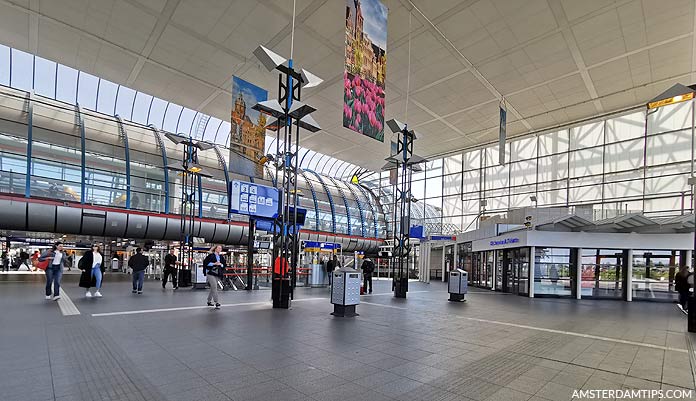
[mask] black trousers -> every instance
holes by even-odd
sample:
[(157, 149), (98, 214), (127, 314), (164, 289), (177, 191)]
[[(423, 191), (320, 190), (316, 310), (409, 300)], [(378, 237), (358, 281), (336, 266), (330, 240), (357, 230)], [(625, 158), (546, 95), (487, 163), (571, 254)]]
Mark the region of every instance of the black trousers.
[(171, 279), (174, 288), (177, 288), (177, 269), (175, 268), (165, 268), (163, 272), (162, 283), (162, 285), (163, 289), (166, 285), (168, 280), (169, 275), (173, 276), (172, 277), (172, 281)]
[[(365, 292), (372, 293), (372, 276), (370, 275), (364, 275), (364, 279), (363, 288)], [(369, 292), (368, 289), (368, 283), (369, 285)]]
[(686, 310), (688, 309), (688, 302), (689, 292), (688, 290), (686, 291), (680, 291), (679, 294), (679, 302), (685, 311)]

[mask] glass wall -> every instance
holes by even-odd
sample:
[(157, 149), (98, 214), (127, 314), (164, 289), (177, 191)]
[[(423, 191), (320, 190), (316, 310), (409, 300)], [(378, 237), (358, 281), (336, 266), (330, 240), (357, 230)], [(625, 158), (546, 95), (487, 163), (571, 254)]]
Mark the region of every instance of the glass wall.
[[(0, 99), (4, 112), (0, 124), (0, 193), (24, 194), (27, 187), (26, 175), (29, 131), (33, 132), (30, 166), (30, 196), (161, 213), (179, 214), (181, 179), (178, 171), (164, 169), (181, 163), (181, 149), (167, 140), (161, 141), (165, 131), (188, 134), (195, 139), (210, 142), (225, 150), (219, 161), (213, 150), (199, 154), (200, 162), (213, 177), (201, 179), (201, 217), (245, 221), (246, 217), (239, 215), (228, 216), (227, 179), (250, 180), (232, 173), (224, 174), (223, 166), (229, 166), (228, 148), (230, 123), (27, 53), (0, 45)], [(297, 154), (301, 169), (312, 169), (311, 175), (302, 171), (297, 183), (302, 189), (298, 206), (308, 209), (306, 229), (367, 237), (385, 237), (387, 227), (383, 210), (376, 197), (365, 187), (347, 182), (360, 168), (352, 164), (299, 147)], [(266, 139), (266, 152), (274, 154), (278, 145), (273, 137)], [(267, 171), (266, 179), (256, 181), (269, 186), (272, 172)], [(82, 160), (84, 152), (84, 200), (82, 196)], [(429, 214), (439, 221), (440, 210)], [(28, 114), (34, 115), (30, 128)], [(36, 93), (30, 99), (31, 89)]]
[(581, 297), (587, 297), (600, 298), (621, 299), (623, 296), (623, 282), (625, 274), (624, 260), (625, 256), (624, 252), (620, 250), (600, 249), (582, 249), (582, 255), (581, 278)]
[[(181, 162), (182, 150), (166, 141), (162, 150), (156, 136), (165, 134), (153, 128), (88, 111), (80, 112), (59, 102), (36, 96), (30, 101), (33, 108), (29, 196), (39, 198), (161, 213), (178, 214), (180, 210), (181, 176), (179, 171), (164, 168), (165, 162), (170, 167)], [(312, 172), (303, 171), (298, 178), (298, 205), (308, 210), (305, 228), (330, 233), (347, 234), (369, 238), (386, 235), (383, 210), (367, 188)], [(24, 195), (26, 189), (29, 119), (19, 114), (16, 121), (0, 119), (0, 193)], [(199, 152), (199, 162), (212, 176), (201, 178), (201, 217), (224, 220), (228, 218), (227, 179), (249, 180), (229, 172), (226, 177), (223, 168), (228, 152), (221, 152), (224, 161), (219, 160), (214, 150)], [(18, 97), (26, 99), (26, 93), (0, 87), (0, 100)], [(230, 219), (246, 221), (245, 216), (231, 214)], [(82, 197), (83, 183), (82, 174), (83, 155), (84, 159), (84, 200)], [(267, 180), (256, 180), (260, 184), (271, 185)], [(84, 128), (84, 146), (81, 134)]]
[[(441, 215), (427, 218), (430, 223), (441, 220), (443, 226), (452, 225), (460, 231), (476, 229), (476, 216), (482, 212), (479, 201), (486, 200), (485, 214), (503, 213), (509, 209), (530, 206), (560, 206), (593, 205), (595, 219), (614, 217), (617, 213), (642, 212), (649, 216), (666, 216), (692, 212), (691, 189), (687, 182), (691, 172), (690, 156), (693, 139), (691, 133), (691, 102), (685, 102), (663, 107), (647, 114), (644, 109), (599, 120), (509, 140), (505, 149), (508, 162), (503, 166), (498, 165), (498, 144), (472, 149), (429, 162), (425, 173), (414, 174), (414, 197), (423, 196), (426, 204), (441, 208)], [(380, 186), (390, 188), (386, 174), (381, 174)], [(382, 194), (391, 194), (390, 190), (385, 189)], [(536, 204), (529, 199), (536, 195)]]
[(669, 300), (669, 301), (678, 299), (678, 293), (675, 292), (674, 285), (674, 278), (679, 269), (680, 261), (680, 253), (676, 251), (638, 250), (633, 250), (632, 284), (633, 299)]
[(566, 248), (545, 248), (535, 247), (534, 282), (534, 292), (535, 296), (572, 296), (570, 262), (570, 249)]

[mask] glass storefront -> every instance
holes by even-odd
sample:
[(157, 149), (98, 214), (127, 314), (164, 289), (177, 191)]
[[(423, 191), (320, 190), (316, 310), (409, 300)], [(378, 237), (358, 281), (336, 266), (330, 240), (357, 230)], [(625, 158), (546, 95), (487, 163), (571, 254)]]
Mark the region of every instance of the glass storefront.
[(633, 250), (632, 286), (633, 299), (645, 299), (670, 301), (678, 299), (678, 295), (674, 288), (674, 276), (679, 269), (680, 261), (680, 253), (676, 251), (638, 250)]
[(582, 258), (581, 283), (581, 297), (620, 299), (623, 297), (623, 284), (625, 273), (625, 252), (620, 250), (600, 249), (583, 249)]
[(535, 247), (534, 282), (534, 296), (550, 296), (569, 297), (573, 295), (571, 277), (570, 248), (553, 248)]
[[(577, 273), (581, 274), (579, 287), (581, 298), (606, 299), (626, 299), (628, 263), (628, 250), (614, 249), (581, 249), (582, 254), (578, 255), (579, 249), (571, 248), (535, 247), (533, 281), (535, 297), (562, 297), (575, 298), (577, 294)], [(530, 281), (530, 248), (526, 247), (475, 252), (471, 252), (471, 243), (458, 244), (458, 265), (469, 272), (469, 284), (476, 287), (520, 295), (528, 296)], [(672, 301), (678, 298), (674, 285), (674, 278), (681, 264), (688, 264), (685, 251), (655, 250), (633, 250), (633, 259), (631, 288), (634, 300)], [(578, 272), (577, 267), (578, 259), (581, 264)]]
[(469, 281), (472, 286), (521, 295), (527, 295), (529, 290), (529, 248), (520, 248), (478, 252), (471, 252), (471, 244), (460, 244), (460, 252), (459, 259), (464, 269), (470, 272)]

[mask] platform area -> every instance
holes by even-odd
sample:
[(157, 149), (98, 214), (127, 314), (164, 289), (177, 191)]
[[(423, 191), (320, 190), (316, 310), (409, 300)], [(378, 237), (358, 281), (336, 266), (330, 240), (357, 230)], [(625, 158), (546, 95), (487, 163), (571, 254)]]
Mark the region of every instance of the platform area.
[(64, 299), (57, 302), (44, 300), (42, 279), (7, 276), (0, 280), (0, 399), (5, 401), (132, 400), (504, 400), (571, 400), (575, 389), (694, 389), (686, 320), (675, 304), (659, 303), (533, 299), (472, 289), (465, 304), (448, 302), (444, 283), (412, 283), (407, 299), (394, 299), (388, 281), (376, 281), (373, 295), (363, 297), (355, 318), (333, 318), (327, 289), (299, 289), (290, 310), (273, 310), (270, 301), (270, 291), (221, 292), (222, 310), (205, 307), (206, 290), (163, 290), (159, 281), (146, 281), (143, 295), (131, 295), (129, 278), (110, 274), (105, 281), (102, 299), (86, 299), (74, 275), (64, 278)]

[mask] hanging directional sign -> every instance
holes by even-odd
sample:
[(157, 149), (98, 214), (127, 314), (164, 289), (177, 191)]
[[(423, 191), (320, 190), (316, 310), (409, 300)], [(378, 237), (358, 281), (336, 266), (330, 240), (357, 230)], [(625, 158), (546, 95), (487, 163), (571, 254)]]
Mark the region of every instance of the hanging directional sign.
[(233, 180), (230, 184), (229, 194), (230, 196), (230, 213), (242, 214), (257, 217), (275, 219), (278, 215), (278, 209), (279, 191), (275, 188), (237, 180)]

